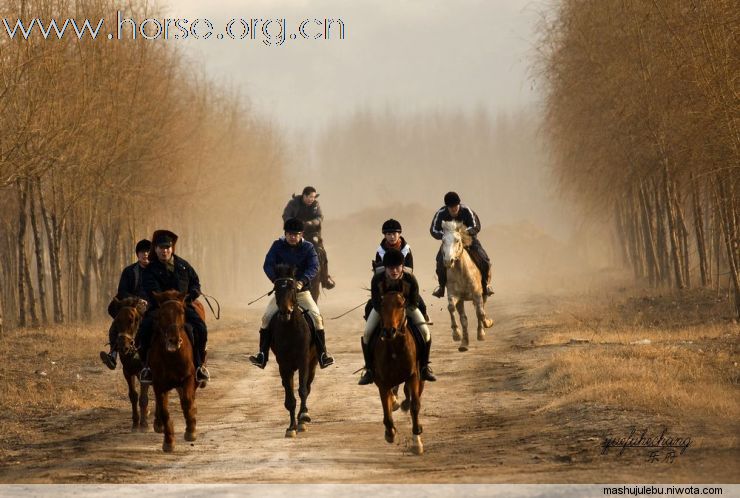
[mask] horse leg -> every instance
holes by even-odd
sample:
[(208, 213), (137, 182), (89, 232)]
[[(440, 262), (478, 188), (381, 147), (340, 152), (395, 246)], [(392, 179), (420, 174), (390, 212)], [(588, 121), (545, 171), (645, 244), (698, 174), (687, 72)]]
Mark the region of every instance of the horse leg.
[(456, 308), (459, 315), (462, 328), (462, 338), (461, 343), (458, 349), (460, 352), (464, 352), (468, 350), (469, 343), (468, 326), (468, 318), (465, 311), (464, 303), (464, 299), (459, 299), (456, 304)]
[(419, 421), (419, 416), (421, 404), (420, 400), (421, 394), (421, 389), (419, 377), (414, 374), (406, 383), (411, 396), (411, 407), (412, 429), (413, 434), (412, 451), (417, 455), (423, 454), (423, 445), (421, 437), (423, 430), (422, 426)]
[(485, 301), (481, 298), (477, 298), (474, 302), (476, 310), (477, 322), (477, 339), (481, 341), (485, 339), (485, 333), (484, 328), (490, 328), (493, 324), (493, 320), (486, 317), (486, 313), (484, 307)]
[(456, 321), (455, 314), (456, 304), (458, 300), (452, 296), (448, 296), (448, 312), (449, 310), (451, 320), (452, 336), (453, 341), (460, 341), (461, 339), (460, 331)]
[(410, 407), (410, 396), (408, 386), (405, 382), (404, 387), (404, 392), (405, 398), (401, 404), (401, 409), (406, 412), (409, 411)]
[(168, 395), (166, 391), (158, 391), (155, 387), (155, 391), (157, 410), (157, 419), (161, 424), (160, 428), (164, 430), (164, 439), (162, 448), (164, 452), (172, 452), (174, 449), (174, 433), (173, 424), (168, 409)]
[(194, 376), (190, 379), (183, 388), (178, 389), (178, 393), (180, 397), (181, 408), (186, 422), (186, 430), (184, 434), (184, 439), (187, 441), (196, 441), (196, 415), (197, 411), (195, 403), (195, 389), (196, 389)]
[(395, 438), (396, 430), (392, 417), (392, 394), (391, 389), (378, 387), (384, 414), (384, 418), (383, 420), (385, 427), (385, 440), (389, 443), (393, 443)]
[[(310, 395), (312, 383), (315, 377), (317, 362), (310, 362), (308, 369), (308, 373), (306, 387), (306, 402), (309, 395)], [(308, 413), (307, 403), (306, 405), (302, 406), (298, 416), (298, 421), (306, 423), (311, 422), (311, 418)]]
[(139, 396), (136, 389), (134, 375), (130, 375), (126, 374), (125, 376), (128, 387), (128, 393), (132, 408), (132, 426), (131, 430), (132, 432), (136, 431), (140, 422), (140, 418), (139, 414), (138, 407)]
[(149, 385), (140, 385), (139, 404), (140, 417), (138, 430), (141, 432), (145, 432), (149, 429), (148, 424), (149, 409), (148, 404), (148, 397)]
[(280, 373), (285, 393), (284, 407), (290, 412), (290, 425), (286, 430), (285, 437), (288, 438), (296, 437), (296, 418), (295, 416), (296, 400), (294, 392), (294, 374), (292, 370), (280, 366)]
[(401, 405), (398, 400), (398, 397), (399, 385), (397, 385), (393, 387), (392, 392), (393, 397), (392, 401), (392, 405), (393, 411), (397, 411), (401, 406)]
[(307, 398), (309, 393), (308, 382), (308, 378), (309, 374), (307, 365), (305, 365), (299, 369), (299, 385), (298, 389), (300, 400), (300, 407), (298, 417), (298, 423), (297, 428), (298, 432), (303, 432), (307, 430), (306, 421), (303, 414), (307, 417), (308, 408), (307, 407)]

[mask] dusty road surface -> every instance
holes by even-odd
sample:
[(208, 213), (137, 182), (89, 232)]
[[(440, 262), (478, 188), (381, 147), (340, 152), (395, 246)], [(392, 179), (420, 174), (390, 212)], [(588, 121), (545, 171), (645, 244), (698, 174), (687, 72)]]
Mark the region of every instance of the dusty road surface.
[[(283, 405), (283, 393), (274, 357), (264, 372), (250, 365), (245, 357), (257, 344), (258, 321), (264, 302), (249, 309), (230, 313), (211, 328), (209, 361), (213, 382), (197, 394), (199, 438), (194, 444), (183, 440), (184, 422), (175, 397), (170, 399), (177, 437), (174, 454), (162, 453), (162, 436), (153, 432), (131, 433), (128, 400), (124, 397), (109, 408), (56, 414), (44, 418), (37, 434), (24, 441), (7, 444), (0, 468), (0, 482), (123, 483), (282, 482), (668, 482), (737, 482), (737, 445), (726, 441), (731, 428), (683, 422), (680, 413), (670, 420), (650, 417), (625, 407), (617, 409), (592, 404), (558, 410), (540, 410), (555, 397), (537, 381), (542, 367), (556, 350), (578, 345), (536, 346), (536, 338), (544, 330), (528, 324), (553, 307), (552, 300), (525, 295), (494, 299), (486, 306), (496, 322), (483, 343), (473, 339), (469, 353), (459, 353), (450, 335), (448, 314), (438, 299), (429, 305), (434, 339), (432, 357), (438, 383), (427, 383), (422, 399), (425, 454), (417, 457), (410, 452), (411, 428), (408, 414), (396, 411), (397, 442), (389, 445), (383, 439), (382, 411), (375, 386), (356, 386), (362, 359), (358, 342), (363, 324), (360, 309), (339, 320), (327, 320), (328, 344), (337, 364), (318, 373), (309, 402), (313, 423), (295, 439), (283, 438), (289, 419)], [(628, 426), (667, 426), (672, 432), (692, 435), (692, 447), (673, 462), (646, 463), (644, 452), (628, 451), (618, 458), (615, 451), (601, 455), (603, 437), (628, 434)], [(358, 303), (329, 294), (320, 303), (325, 317), (333, 317)], [(102, 383), (123, 383), (120, 371), (110, 372), (101, 367)]]

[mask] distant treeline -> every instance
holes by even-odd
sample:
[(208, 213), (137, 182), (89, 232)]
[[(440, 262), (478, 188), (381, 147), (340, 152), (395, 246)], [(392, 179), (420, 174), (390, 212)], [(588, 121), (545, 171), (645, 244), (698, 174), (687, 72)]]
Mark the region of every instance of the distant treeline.
[(546, 116), (544, 129), (551, 142), (555, 172), (563, 188), (590, 214), (614, 221), (624, 261), (632, 267), (636, 278), (648, 280), (653, 286), (669, 286), (681, 289), (693, 286), (728, 285), (734, 289), (735, 303), (740, 316), (740, 101), (737, 84), (740, 73), (740, 12), (733, 0), (654, 0), (592, 1), (562, 0), (541, 26), (539, 74), (546, 84)]
[[(266, 222), (259, 210), (281, 180), (282, 144), (270, 125), (251, 113), (247, 100), (234, 92), (218, 88), (192, 69), (193, 65), (167, 44), (128, 40), (79, 40), (74, 36), (45, 40), (37, 33), (30, 38), (0, 42), (0, 280), (0, 328), (4, 312), (6, 326), (60, 323), (101, 315), (116, 287), (122, 267), (134, 261), (134, 244), (157, 228), (169, 228), (181, 234), (182, 255), (199, 269), (205, 288), (215, 292), (242, 292), (249, 273), (243, 266), (249, 254), (249, 237)], [(0, 17), (9, 18), (113, 18), (122, 7), (111, 0), (28, 0), (0, 2)], [(143, 18), (155, 15), (154, 3), (136, 0), (127, 3), (125, 15)], [(238, 224), (250, 218), (249, 232)]]

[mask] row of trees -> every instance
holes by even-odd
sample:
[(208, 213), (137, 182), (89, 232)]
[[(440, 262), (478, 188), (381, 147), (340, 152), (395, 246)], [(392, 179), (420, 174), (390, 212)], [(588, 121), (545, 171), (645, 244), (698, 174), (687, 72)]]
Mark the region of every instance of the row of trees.
[(657, 286), (671, 286), (680, 289), (696, 285), (707, 286), (729, 277), (740, 316), (740, 100), (737, 93), (737, 79), (740, 69), (740, 20), (736, 3), (729, 0), (628, 0), (597, 2), (561, 0), (554, 14), (543, 22), (538, 70), (546, 85), (546, 132), (552, 144), (555, 171), (563, 190), (577, 200), (591, 215), (614, 220), (624, 260), (633, 268), (635, 276)]
[[(137, 40), (79, 39), (75, 36), (45, 39), (37, 32), (28, 39), (0, 40), (0, 279), (0, 319), (6, 310), (5, 324), (22, 326), (86, 319), (102, 312), (115, 289), (122, 267), (132, 261), (134, 244), (157, 228), (168, 227), (182, 235), (178, 250), (198, 268), (203, 282), (211, 282), (210, 293), (243, 292), (251, 274), (235, 262), (249, 256), (251, 233), (233, 226), (234, 221), (254, 216), (259, 202), (269, 202), (272, 188), (280, 180), (281, 142), (269, 125), (251, 113), (247, 101), (236, 93), (218, 88), (192, 69), (193, 64), (167, 44)], [(0, 3), (0, 18), (30, 18), (114, 18), (117, 7), (112, 0), (27, 0)], [(141, 19), (156, 15), (151, 2), (129, 1), (126, 16)], [(260, 217), (249, 227), (260, 228)]]

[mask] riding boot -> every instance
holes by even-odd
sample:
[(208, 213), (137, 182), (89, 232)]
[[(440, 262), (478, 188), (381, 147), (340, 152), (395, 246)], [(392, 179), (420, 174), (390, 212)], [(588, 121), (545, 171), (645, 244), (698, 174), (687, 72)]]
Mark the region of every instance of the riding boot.
[(361, 338), (361, 343), (364, 360), (365, 361), (364, 372), (360, 379), (358, 383), (360, 385), (367, 385), (373, 383), (373, 379), (372, 364), (373, 360), (370, 345), (366, 345)]
[(116, 367), (117, 360), (116, 362), (117, 353), (112, 345), (108, 353), (101, 351), (100, 353), (100, 357), (103, 362), (109, 369), (114, 370)]
[(332, 356), (327, 353), (325, 342), (325, 330), (315, 330), (315, 344), (316, 344), (319, 362), (319, 366), (323, 369), (333, 364), (334, 360)]
[(268, 360), (269, 356), (269, 352), (271, 341), (271, 332), (267, 329), (260, 329), (260, 335), (259, 352), (257, 355), (253, 355), (249, 357), (250, 362), (259, 368), (264, 369)]
[(426, 381), (432, 381), (432, 382), (437, 380), (433, 373), (429, 363), (431, 344), (431, 337), (430, 340), (424, 344), (422, 348), (420, 348), (421, 357), (419, 358), (421, 378)]

